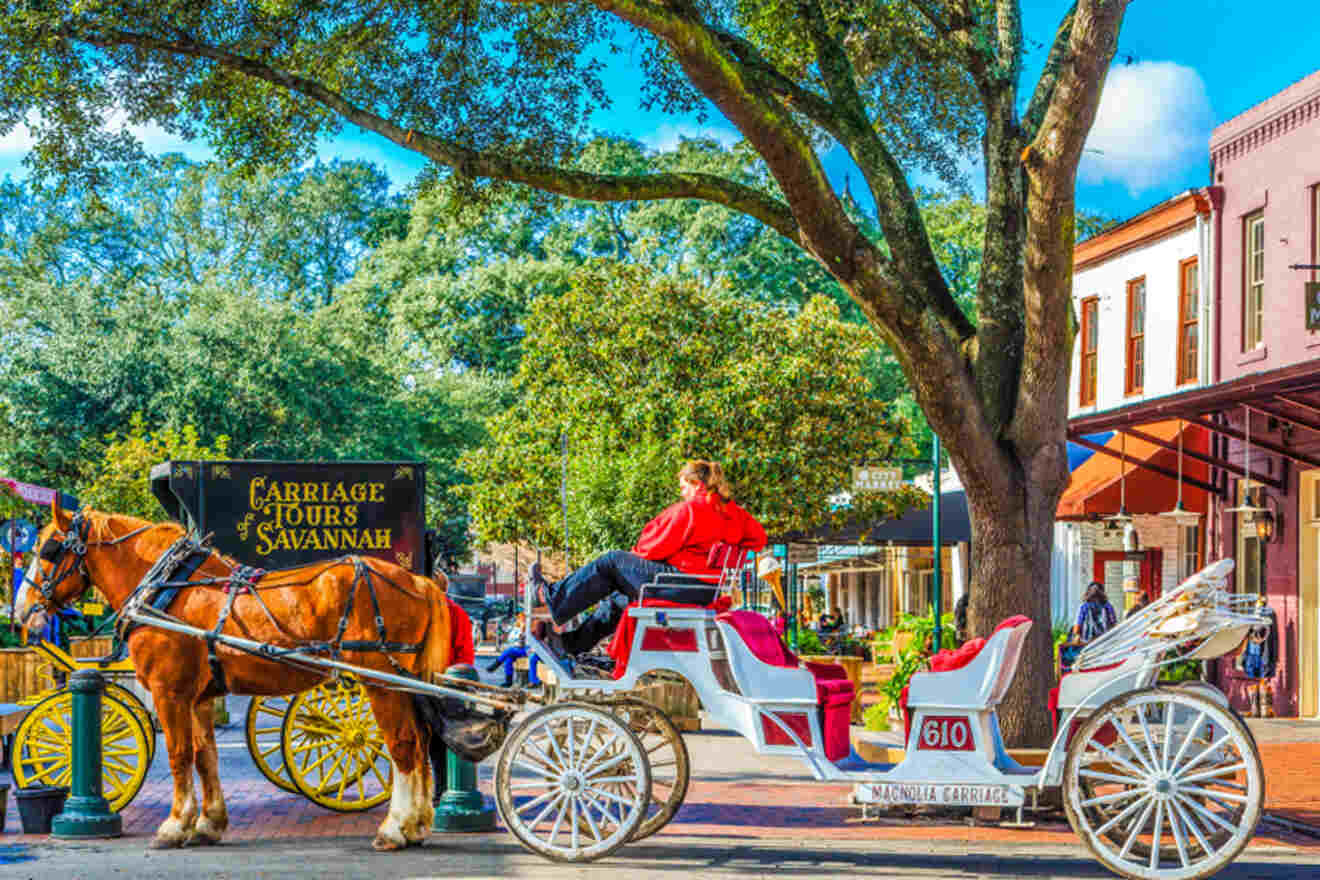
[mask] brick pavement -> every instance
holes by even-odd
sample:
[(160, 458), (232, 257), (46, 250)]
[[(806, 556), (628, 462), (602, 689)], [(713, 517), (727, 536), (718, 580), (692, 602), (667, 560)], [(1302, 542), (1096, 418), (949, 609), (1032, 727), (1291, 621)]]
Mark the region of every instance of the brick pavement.
[[(799, 838), (805, 828), (815, 840), (935, 840), (961, 843), (1019, 840), (1025, 844), (1071, 844), (1076, 839), (1066, 822), (1055, 818), (1029, 830), (1004, 829), (994, 825), (970, 826), (963, 821), (921, 816), (860, 820), (858, 808), (845, 805), (850, 787), (791, 779), (773, 781), (763, 777), (745, 781), (694, 778), (683, 808), (662, 834), (719, 838), (730, 840)], [(225, 785), (231, 821), (228, 841), (280, 838), (371, 837), (384, 815), (385, 806), (360, 814), (337, 814), (317, 806), (298, 795), (288, 794), (255, 776)], [(1305, 822), (1320, 824), (1320, 800), (1311, 781), (1320, 779), (1320, 744), (1266, 744), (1261, 746), (1267, 779), (1267, 810)], [(168, 813), (171, 793), (168, 771), (159, 760), (140, 794), (123, 812), (125, 834), (146, 839)], [(1258, 846), (1320, 847), (1320, 840), (1263, 825), (1255, 838)], [(38, 842), (42, 837), (19, 835), (17, 811), (11, 796), (3, 841), (7, 843)], [(490, 793), (489, 768), (483, 767), (482, 787)]]

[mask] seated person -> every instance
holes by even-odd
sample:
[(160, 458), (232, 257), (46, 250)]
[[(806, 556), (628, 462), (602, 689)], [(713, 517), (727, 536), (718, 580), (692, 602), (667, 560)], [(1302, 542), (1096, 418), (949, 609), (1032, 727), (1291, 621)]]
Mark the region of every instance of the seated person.
[[(570, 654), (586, 653), (615, 630), (628, 604), (638, 599), (640, 588), (662, 573), (676, 572), (706, 576), (714, 583), (721, 571), (708, 568), (709, 549), (721, 542), (757, 550), (766, 545), (767, 535), (758, 521), (735, 503), (731, 487), (718, 463), (702, 460), (689, 461), (678, 473), (678, 487), (683, 500), (667, 508), (646, 525), (631, 552), (616, 550), (602, 555), (555, 584), (543, 581), (538, 564), (532, 567), (531, 576), (556, 625), (562, 626), (598, 602), (596, 609), (579, 626), (562, 633), (564, 649)], [(668, 585), (647, 590), (647, 597), (683, 604), (704, 605), (712, 600), (709, 588)]]
[(820, 633), (834, 633), (843, 630), (845, 626), (845, 622), (840, 608), (836, 606), (828, 613), (821, 616), (818, 623), (818, 628)]

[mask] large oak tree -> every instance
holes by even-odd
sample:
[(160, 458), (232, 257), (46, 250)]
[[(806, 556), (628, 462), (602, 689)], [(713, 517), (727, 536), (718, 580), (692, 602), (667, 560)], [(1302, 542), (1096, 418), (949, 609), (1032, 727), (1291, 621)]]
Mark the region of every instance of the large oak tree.
[[(19, 0), (0, 24), (0, 131), (24, 121), (35, 132), (34, 158), (45, 169), (68, 175), (133, 151), (131, 132), (104, 128), (102, 118), (154, 121), (184, 136), (205, 135), (223, 158), (245, 161), (305, 159), (321, 137), (350, 123), (406, 147), (465, 178), (514, 182), (599, 202), (699, 198), (752, 216), (810, 254), (847, 290), (893, 349), (932, 427), (942, 436), (966, 487), (973, 519), (971, 626), (982, 633), (1008, 613), (1025, 612), (1039, 622), (1002, 715), (1010, 741), (1041, 740), (1049, 733), (1044, 694), (1049, 677), (1048, 580), (1054, 507), (1066, 483), (1065, 402), (1074, 329), (1070, 306), (1075, 174), (1129, 0), (1079, 0), (1063, 11), (1038, 83), (1023, 88), (1024, 34), (1019, 0), (138, 0)], [(774, 186), (762, 188), (706, 172), (665, 170), (639, 174), (584, 171), (573, 164), (593, 109), (605, 101), (600, 52), (616, 42), (635, 52), (647, 73), (646, 102), (675, 112), (715, 106), (762, 159)], [(956, 176), (956, 155), (980, 141), (988, 211), (974, 324), (957, 305), (934, 257), (907, 175), (918, 168)], [(825, 173), (820, 156), (835, 144), (849, 152), (874, 200), (883, 240), (865, 235)]]

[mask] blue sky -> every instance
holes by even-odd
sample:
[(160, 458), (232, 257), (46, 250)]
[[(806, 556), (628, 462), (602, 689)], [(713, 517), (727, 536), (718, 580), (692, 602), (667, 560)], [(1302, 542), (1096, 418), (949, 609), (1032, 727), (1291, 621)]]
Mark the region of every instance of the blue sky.
[[(1078, 203), (1081, 209), (1123, 219), (1187, 188), (1204, 185), (1208, 179), (1208, 138), (1212, 128), (1320, 68), (1320, 36), (1315, 32), (1315, 0), (1134, 0), (1127, 14), (1115, 62), (1079, 174)], [(676, 117), (640, 109), (640, 76), (633, 52), (612, 56), (607, 73), (614, 105), (593, 120), (600, 130), (628, 135), (657, 147), (673, 145), (681, 135), (708, 134), (731, 143), (738, 135), (717, 112), (703, 126), (693, 117)], [(375, 136), (353, 130), (322, 146), (322, 157), (359, 158), (377, 162), (398, 184), (409, 180), (423, 166), (420, 158)], [(1029, 55), (1023, 90), (1029, 94), (1066, 0), (1023, 0), (1026, 35), (1040, 47)], [(27, 146), (26, 134), (21, 128), (0, 139), (0, 174), (22, 174), (20, 163)], [(180, 150), (197, 159), (210, 155), (205, 145), (185, 144), (150, 127), (139, 132), (152, 152)], [(837, 149), (825, 157), (828, 170), (840, 184), (851, 166), (845, 154)]]

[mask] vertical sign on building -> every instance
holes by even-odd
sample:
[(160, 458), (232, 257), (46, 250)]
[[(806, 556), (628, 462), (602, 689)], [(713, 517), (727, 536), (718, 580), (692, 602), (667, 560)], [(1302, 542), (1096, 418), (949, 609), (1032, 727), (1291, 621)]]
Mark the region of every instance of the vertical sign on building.
[(1320, 282), (1306, 282), (1305, 287), (1305, 317), (1306, 327), (1308, 331), (1320, 330)]

